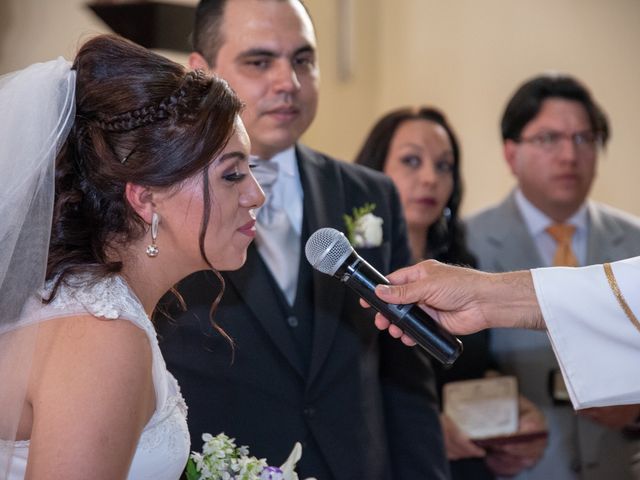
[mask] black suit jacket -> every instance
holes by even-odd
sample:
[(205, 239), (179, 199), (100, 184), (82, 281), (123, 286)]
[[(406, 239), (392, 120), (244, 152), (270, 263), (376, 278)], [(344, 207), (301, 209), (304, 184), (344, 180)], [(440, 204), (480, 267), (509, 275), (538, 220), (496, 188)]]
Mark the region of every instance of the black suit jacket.
[[(406, 479), (447, 478), (447, 467), (437, 413), (437, 404), (430, 362), (418, 348), (409, 349), (374, 327), (371, 313), (362, 309), (354, 296), (338, 280), (314, 271), (303, 257), (298, 292), (309, 292), (308, 318), (299, 318), (309, 330), (308, 351), (303, 349), (292, 326), (282, 302), (282, 294), (252, 244), (245, 267), (223, 275), (227, 287), (213, 319), (234, 340), (234, 348), (210, 325), (209, 312), (220, 286), (211, 272), (198, 272), (182, 282), (178, 289), (189, 308), (184, 314), (170, 307), (172, 321), (159, 320), (161, 347), (170, 371), (177, 377), (189, 408), (188, 420), (194, 450), (202, 448), (201, 434), (224, 432), (250, 448), (251, 453), (278, 465), (285, 459), (296, 440), (303, 443), (303, 457), (297, 468), (301, 478), (313, 475), (319, 479)], [(397, 194), (389, 179), (375, 171), (338, 161), (299, 145), (296, 150), (304, 193), (302, 255), (308, 234), (324, 226), (344, 230), (343, 214), (372, 201), (376, 204), (375, 214), (383, 218), (384, 242), (380, 247), (361, 250), (360, 254), (381, 272), (389, 272), (409, 263), (405, 226)]]

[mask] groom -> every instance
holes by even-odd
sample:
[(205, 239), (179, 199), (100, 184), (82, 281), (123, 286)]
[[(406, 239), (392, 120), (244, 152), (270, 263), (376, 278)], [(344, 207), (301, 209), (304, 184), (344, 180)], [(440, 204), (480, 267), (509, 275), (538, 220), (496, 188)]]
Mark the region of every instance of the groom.
[(254, 172), (270, 195), (270, 206), (259, 213), (257, 242), (250, 247), (246, 264), (240, 271), (223, 274), (226, 289), (213, 319), (232, 341), (210, 324), (209, 313), (221, 285), (210, 271), (197, 273), (180, 284), (178, 289), (189, 308), (183, 314), (178, 308), (169, 311), (174, 320), (161, 328), (162, 347), (169, 369), (177, 377), (190, 410), (188, 417), (193, 449), (200, 449), (202, 432), (225, 433), (250, 447), (252, 454), (278, 464), (285, 460), (295, 441), (303, 442), (303, 456), (297, 468), (301, 478), (312, 476), (322, 479), (443, 479), (448, 477), (430, 363), (419, 349), (410, 349), (376, 330), (371, 315), (359, 307), (357, 299), (336, 280), (313, 270), (304, 257), (304, 246), (309, 235), (323, 226), (345, 231), (344, 214), (374, 202), (373, 215), (382, 218), (382, 243), (358, 250), (362, 256), (382, 273), (408, 264), (409, 256), (405, 227), (397, 194), (390, 181), (379, 173), (336, 160), (297, 143), (316, 115), (319, 77), (314, 29), (307, 11), (298, 0), (202, 0), (197, 11), (191, 67), (208, 70), (226, 79), (246, 104), (242, 116), (259, 166)]

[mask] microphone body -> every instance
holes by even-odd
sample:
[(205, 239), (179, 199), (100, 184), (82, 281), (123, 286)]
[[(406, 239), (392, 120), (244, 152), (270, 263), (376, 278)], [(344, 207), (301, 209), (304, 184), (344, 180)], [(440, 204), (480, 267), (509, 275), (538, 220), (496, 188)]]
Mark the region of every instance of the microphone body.
[(340, 267), (339, 266), (334, 276), (351, 288), (374, 308), (415, 340), (417, 344), (442, 363), (447, 366), (452, 364), (462, 352), (463, 348), (461, 341), (445, 329), (423, 310), (414, 304), (401, 305), (386, 303), (375, 294), (375, 287), (379, 284), (390, 285), (389, 281), (354, 251)]
[(305, 248), (307, 259), (313, 267), (323, 273), (334, 276), (352, 289), (375, 309), (413, 338), (417, 344), (446, 366), (453, 364), (463, 350), (462, 342), (443, 327), (423, 310), (414, 304), (400, 305), (386, 303), (375, 294), (375, 287), (379, 284), (390, 285), (389, 281), (367, 262), (358, 255), (341, 232), (330, 228), (322, 228), (315, 232), (308, 240)]

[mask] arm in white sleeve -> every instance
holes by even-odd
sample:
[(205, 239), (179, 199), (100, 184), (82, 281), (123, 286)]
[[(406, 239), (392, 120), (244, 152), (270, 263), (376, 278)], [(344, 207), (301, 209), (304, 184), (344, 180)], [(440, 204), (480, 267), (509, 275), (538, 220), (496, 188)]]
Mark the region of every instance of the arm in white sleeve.
[[(573, 405), (577, 409), (597, 406), (640, 403), (640, 331), (621, 307), (609, 284), (602, 264), (580, 268), (552, 268), (532, 270), (533, 282), (552, 345), (559, 362)], [(623, 297), (636, 317), (640, 317), (640, 256), (611, 264), (613, 273)]]

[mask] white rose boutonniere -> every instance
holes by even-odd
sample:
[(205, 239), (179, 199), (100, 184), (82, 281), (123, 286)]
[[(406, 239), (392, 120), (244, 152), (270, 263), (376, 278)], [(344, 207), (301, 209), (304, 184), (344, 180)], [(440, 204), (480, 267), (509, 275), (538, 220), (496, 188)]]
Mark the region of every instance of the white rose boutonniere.
[(381, 246), (383, 239), (383, 232), (382, 227), (383, 223), (383, 219), (371, 213), (375, 210), (376, 205), (372, 203), (368, 203), (362, 207), (353, 209), (352, 215), (344, 214), (344, 219), (347, 231), (347, 237), (352, 245), (357, 248), (362, 247), (367, 248)]

